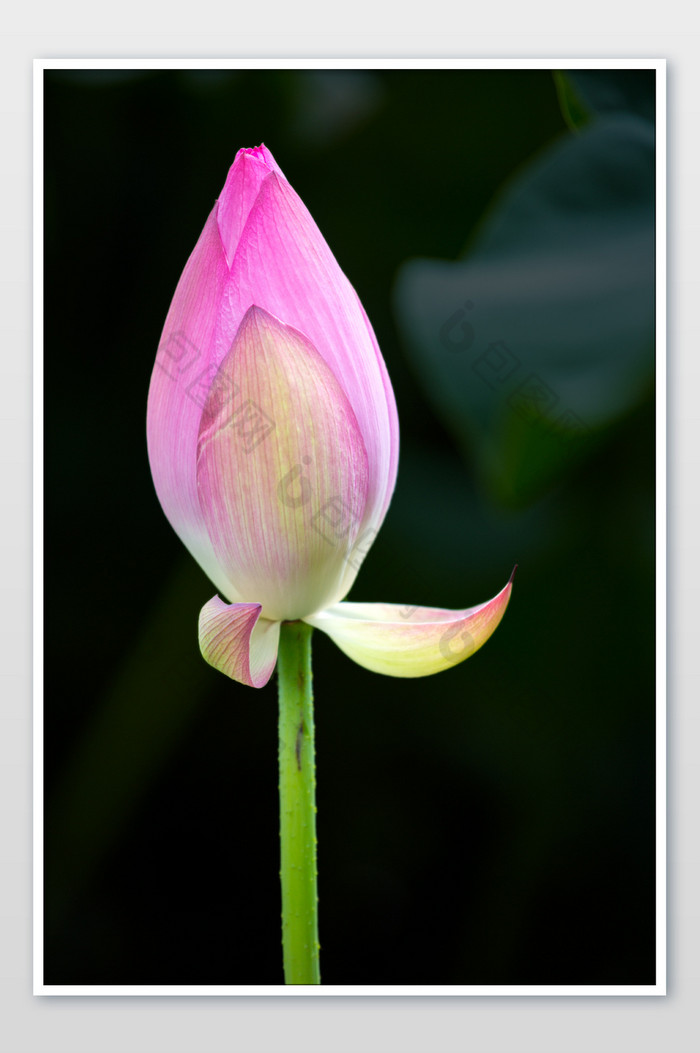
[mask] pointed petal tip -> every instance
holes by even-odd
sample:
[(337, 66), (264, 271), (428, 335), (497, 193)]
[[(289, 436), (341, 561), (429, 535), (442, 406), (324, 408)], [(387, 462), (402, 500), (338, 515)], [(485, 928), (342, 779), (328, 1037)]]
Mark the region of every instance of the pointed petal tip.
[(352, 406), (331, 369), (306, 337), (254, 304), (247, 309), (228, 356), (224, 358), (202, 412), (197, 451), (197, 483), (200, 506), (215, 555), (237, 590), (236, 599), (255, 596), (263, 604), (267, 618), (283, 620), (328, 607), (347, 593), (345, 574), (365, 525), (363, 519), (369, 485), (369, 459)]
[(249, 326), (254, 325), (258, 327), (265, 326), (281, 326), (285, 330), (291, 328), (278, 318), (265, 309), (253, 303), (246, 310), (241, 320), (237, 333), (241, 333), (245, 326)]
[(215, 211), (219, 233), (229, 269), (233, 263), (240, 239), (263, 186), (270, 177), (282, 174), (271, 153), (263, 144), (257, 147), (243, 148), (237, 152), (215, 206)]
[(232, 318), (240, 319), (254, 301), (309, 340), (339, 381), (355, 414), (369, 458), (370, 482), (364, 527), (379, 528), (395, 483), (398, 448), (398, 427), (393, 394), (377, 342), (356, 293), (303, 202), (269, 154), (274, 171), (250, 154), (242, 153), (237, 161), (242, 183), (254, 183), (262, 173), (259, 189), (236, 247), (235, 260), (231, 263), (227, 307)]
[(262, 141), (259, 145), (252, 147), (244, 147), (238, 150), (234, 159), (234, 164), (240, 160), (244, 160), (249, 159), (263, 163), (268, 169), (272, 170), (277, 167), (273, 157), (271, 153)]
[(329, 635), (344, 653), (370, 671), (398, 677), (411, 678), (429, 675), (448, 669), (474, 654), (492, 635), (505, 613), (511, 595), (511, 580), (490, 600), (470, 609), (456, 610), (382, 604), (340, 603), (305, 620)]
[(228, 173), (226, 183), (222, 191), (222, 195), (230, 193), (233, 187), (240, 186), (238, 179), (244, 171), (248, 173), (251, 182), (256, 188), (256, 194), (263, 182), (272, 174), (279, 176), (284, 180), (284, 176), (273, 155), (263, 142), (257, 146), (240, 148), (237, 152)]
[(515, 564), (512, 571), (509, 579), (507, 585), (511, 585), (514, 579), (515, 574), (518, 568), (518, 564)]

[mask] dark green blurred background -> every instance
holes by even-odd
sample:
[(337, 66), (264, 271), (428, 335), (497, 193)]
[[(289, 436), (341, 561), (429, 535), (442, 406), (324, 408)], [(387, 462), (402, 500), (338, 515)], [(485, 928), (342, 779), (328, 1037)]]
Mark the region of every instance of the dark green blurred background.
[(562, 80), (545, 71), (47, 71), (45, 96), (46, 656), (45, 712), (47, 984), (281, 984), (279, 918), (276, 683), (258, 692), (233, 683), (203, 663), (197, 646), (197, 615), (215, 590), (173, 535), (152, 489), (145, 442), (146, 396), (160, 333), (176, 283), (239, 147), (265, 142), (317, 221), (373, 322), (396, 393), (401, 427), (400, 479), (387, 519), (349, 598), (464, 608), (495, 595), (519, 563), (510, 608), (493, 638), (476, 657), (424, 681), (383, 678), (356, 667), (319, 633), (315, 636), (320, 922), (325, 984), (653, 984), (655, 858), (653, 235), (653, 72), (596, 73)]

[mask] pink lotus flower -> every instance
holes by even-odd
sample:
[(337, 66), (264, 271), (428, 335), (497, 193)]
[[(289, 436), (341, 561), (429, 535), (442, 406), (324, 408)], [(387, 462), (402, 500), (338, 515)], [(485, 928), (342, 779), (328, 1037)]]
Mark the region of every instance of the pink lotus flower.
[(157, 494), (169, 522), (220, 592), (202, 608), (199, 621), (200, 650), (207, 661), (235, 680), (258, 688), (268, 681), (276, 665), (280, 622), (301, 619), (326, 632), (347, 655), (369, 670), (407, 678), (446, 669), (473, 653), (493, 633), (509, 601), (511, 583), (486, 604), (460, 611), (343, 602), (386, 513), (396, 481), (399, 438), (394, 394), (372, 329), (359, 300), (304, 205), (264, 146), (240, 150), (179, 282), (165, 324), (149, 391), (147, 432), (150, 463)]

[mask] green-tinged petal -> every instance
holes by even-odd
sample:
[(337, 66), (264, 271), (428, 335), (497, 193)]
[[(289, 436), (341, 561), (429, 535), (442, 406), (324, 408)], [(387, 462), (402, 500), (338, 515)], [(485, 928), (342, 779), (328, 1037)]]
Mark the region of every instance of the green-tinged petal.
[(199, 640), (201, 652), (206, 661), (215, 668), (240, 683), (259, 688), (268, 682), (276, 665), (280, 627), (279, 622), (273, 622), (261, 617), (262, 606), (258, 603), (243, 603), (228, 605), (215, 595), (202, 609), (199, 618)]
[(374, 672), (399, 677), (416, 677), (429, 675), (450, 668), (474, 654), (490, 637), (498, 625), (508, 604), (512, 587), (512, 579), (492, 600), (466, 610), (448, 610), (392, 604), (343, 602), (305, 619), (310, 624), (328, 634), (343, 652), (360, 665)]
[(197, 477), (200, 506), (216, 558), (232, 584), (237, 599), (253, 599), (262, 604), (264, 617), (274, 621), (296, 620), (341, 600), (349, 587), (345, 571), (354, 557), (367, 497), (368, 475), (367, 455), (354, 412), (334, 373), (303, 335), (254, 306), (245, 315), (231, 349), (222, 362), (205, 404), (199, 431)]

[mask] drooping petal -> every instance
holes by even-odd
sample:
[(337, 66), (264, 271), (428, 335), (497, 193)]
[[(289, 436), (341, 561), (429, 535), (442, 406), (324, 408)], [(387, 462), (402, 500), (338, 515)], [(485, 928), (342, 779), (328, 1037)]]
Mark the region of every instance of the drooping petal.
[(199, 618), (199, 642), (202, 655), (208, 663), (231, 678), (246, 685), (259, 688), (267, 683), (275, 667), (278, 649), (280, 624), (261, 617), (262, 605), (257, 603), (226, 604), (216, 595), (202, 608)]
[(280, 174), (271, 171), (264, 179), (246, 222), (231, 267), (231, 274), (221, 316), (221, 340), (223, 344), (253, 302), (306, 336), (333, 372), (353, 408), (367, 452), (370, 473), (363, 528), (378, 531), (395, 486), (398, 454), (398, 420), (393, 392), (376, 340), (356, 293), (339, 266), (309, 212), (297, 194)]
[(221, 302), (228, 278), (228, 271), (214, 209), (183, 271), (166, 319), (150, 384), (147, 413), (147, 437), (149, 458), (154, 485), (163, 510), (175, 531), (220, 591), (233, 600), (237, 599), (217, 564), (201, 512), (196, 488), (196, 446), (200, 420), (211, 381), (217, 370), (216, 332)]
[(246, 313), (229, 354), (224, 359), (210, 391), (201, 422), (197, 456), (197, 480), (200, 503), (217, 561), (226, 571), (233, 590), (241, 597), (255, 597), (263, 606), (264, 616), (273, 620), (295, 620), (338, 601), (363, 520), (368, 484), (367, 455), (355, 415), (332, 371), (305, 337), (255, 306)]
[(303, 620), (328, 634), (341, 650), (360, 665), (374, 672), (399, 677), (416, 677), (428, 675), (450, 668), (467, 658), (482, 646), (498, 626), (508, 604), (513, 579), (490, 601), (465, 610), (451, 610), (383, 604), (340, 603)]

